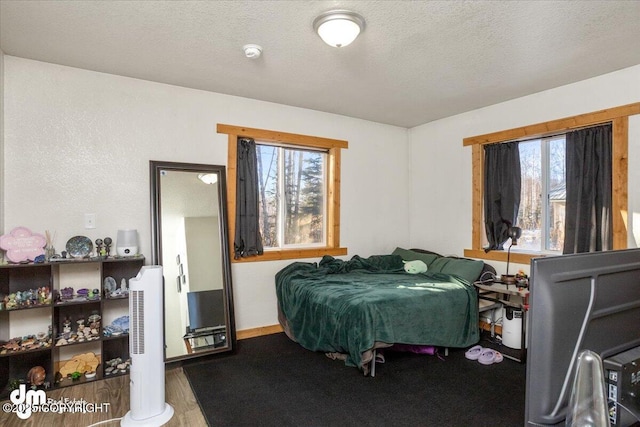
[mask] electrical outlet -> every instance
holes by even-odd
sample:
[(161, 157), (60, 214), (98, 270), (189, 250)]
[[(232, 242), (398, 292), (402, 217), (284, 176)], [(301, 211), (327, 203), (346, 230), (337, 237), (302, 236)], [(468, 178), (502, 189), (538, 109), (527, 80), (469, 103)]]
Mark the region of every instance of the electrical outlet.
[(93, 213), (87, 213), (89, 214), (85, 214), (84, 218), (85, 224), (85, 229), (95, 229), (96, 227), (96, 215)]

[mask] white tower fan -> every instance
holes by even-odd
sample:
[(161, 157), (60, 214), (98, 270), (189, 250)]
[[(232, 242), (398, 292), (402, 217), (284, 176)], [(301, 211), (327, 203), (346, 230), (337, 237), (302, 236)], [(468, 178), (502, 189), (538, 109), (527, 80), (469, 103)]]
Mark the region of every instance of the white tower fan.
[(174, 411), (171, 405), (165, 403), (165, 370), (163, 352), (163, 307), (162, 303), (163, 289), (163, 271), (161, 266), (143, 266), (136, 277), (129, 280), (129, 302), (130, 332), (129, 339), (131, 360), (130, 375), (130, 411), (126, 413), (121, 422), (121, 426), (160, 426), (166, 423), (172, 418)]

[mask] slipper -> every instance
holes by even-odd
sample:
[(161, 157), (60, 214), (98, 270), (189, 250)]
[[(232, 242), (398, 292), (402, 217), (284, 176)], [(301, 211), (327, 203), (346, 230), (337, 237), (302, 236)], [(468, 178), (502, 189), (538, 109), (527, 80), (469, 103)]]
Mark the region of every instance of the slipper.
[(478, 358), (478, 362), (484, 365), (490, 365), (490, 364), (502, 362), (503, 358), (502, 354), (492, 349), (484, 349), (480, 356)]
[(485, 349), (479, 345), (477, 345), (470, 348), (470, 349), (465, 352), (465, 357), (470, 360), (478, 360), (478, 359)]

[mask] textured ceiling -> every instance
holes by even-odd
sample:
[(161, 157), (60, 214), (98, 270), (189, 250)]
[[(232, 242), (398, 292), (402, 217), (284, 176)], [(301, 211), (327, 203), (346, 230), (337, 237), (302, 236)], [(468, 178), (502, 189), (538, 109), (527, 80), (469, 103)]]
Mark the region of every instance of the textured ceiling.
[[(334, 113), (409, 128), (444, 117), (596, 76), (640, 63), (640, 1), (76, 1), (0, 1), (0, 47), (5, 54), (47, 62)], [(311, 27), (315, 16), (336, 7), (358, 12), (366, 19), (366, 29), (352, 45), (337, 50), (324, 44)], [(241, 47), (249, 42), (263, 46), (263, 56), (256, 60), (246, 59)]]

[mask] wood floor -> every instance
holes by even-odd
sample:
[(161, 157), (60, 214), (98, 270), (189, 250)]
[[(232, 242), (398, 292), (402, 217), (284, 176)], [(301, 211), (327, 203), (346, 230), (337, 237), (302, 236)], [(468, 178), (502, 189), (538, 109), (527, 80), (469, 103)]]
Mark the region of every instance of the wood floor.
[[(26, 420), (19, 419), (16, 414), (0, 411), (0, 425), (6, 427), (38, 427), (42, 426), (87, 427), (98, 422), (100, 426), (112, 427), (120, 425), (120, 418), (124, 416), (129, 409), (129, 375), (93, 382), (85, 384), (53, 390), (47, 393), (47, 397), (57, 401), (68, 399), (72, 401), (82, 399), (91, 404), (110, 403), (109, 412), (56, 414), (48, 413), (34, 413)], [(206, 426), (206, 422), (181, 367), (175, 367), (166, 371), (166, 385), (165, 390), (166, 400), (175, 410), (174, 416), (166, 426), (171, 427), (187, 426), (192, 427)], [(114, 419), (109, 422), (101, 423), (99, 422)], [(10, 401), (2, 401), (3, 405)]]

